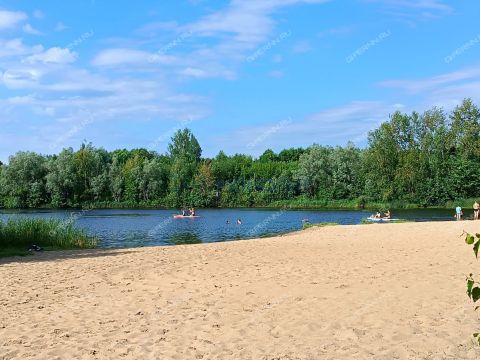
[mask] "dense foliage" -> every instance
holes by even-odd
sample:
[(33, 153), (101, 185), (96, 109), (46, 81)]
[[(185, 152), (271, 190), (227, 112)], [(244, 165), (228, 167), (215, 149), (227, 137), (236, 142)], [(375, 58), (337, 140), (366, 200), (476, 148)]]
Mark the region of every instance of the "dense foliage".
[(405, 114), (397, 112), (378, 128), (369, 134), (368, 146), (363, 150), (350, 143), (343, 147), (312, 146), (306, 149), (287, 149), (277, 153), (267, 149), (258, 159), (240, 153), (229, 157), (221, 151), (214, 159), (203, 158), (201, 146), (189, 129), (177, 131), (165, 155), (143, 149), (106, 151), (84, 143), (79, 150), (65, 149), (58, 155), (46, 156), (30, 152), (20, 152), (10, 158), (8, 163), (0, 166), (0, 206), (9, 208), (94, 206), (155, 206), (184, 207), (188, 206), (213, 207), (259, 206), (296, 204), (305, 205), (311, 204), (326, 205), (333, 203), (359, 206), (374, 202), (401, 202), (424, 206), (442, 205), (448, 201), (476, 197), (480, 188), (480, 178), (477, 174), (480, 168), (480, 109), (468, 98), (449, 114), (436, 107), (424, 113)]

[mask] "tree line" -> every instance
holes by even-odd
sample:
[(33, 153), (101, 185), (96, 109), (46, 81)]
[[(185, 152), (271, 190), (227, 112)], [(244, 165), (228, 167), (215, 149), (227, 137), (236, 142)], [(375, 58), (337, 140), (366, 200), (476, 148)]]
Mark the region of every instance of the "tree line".
[(203, 158), (200, 144), (189, 129), (179, 130), (173, 136), (166, 155), (144, 149), (106, 151), (85, 143), (77, 150), (68, 148), (55, 155), (43, 155), (32, 152), (18, 152), (0, 167), (0, 207), (8, 208), (69, 207), (92, 206), (103, 207), (188, 207), (243, 207), (285, 204), (345, 201), (360, 207), (369, 202), (388, 202), (397, 201), (423, 206), (441, 205), (450, 200), (472, 198), (480, 193), (480, 109), (471, 99), (466, 99), (449, 113), (439, 108), (433, 108), (421, 114), (416, 112), (409, 114), (396, 112), (385, 122), (369, 133), (367, 147), (359, 148), (350, 143), (341, 147), (314, 145), (307, 148), (289, 148), (276, 153), (269, 149), (257, 158), (242, 154), (228, 156), (222, 151), (214, 158)]

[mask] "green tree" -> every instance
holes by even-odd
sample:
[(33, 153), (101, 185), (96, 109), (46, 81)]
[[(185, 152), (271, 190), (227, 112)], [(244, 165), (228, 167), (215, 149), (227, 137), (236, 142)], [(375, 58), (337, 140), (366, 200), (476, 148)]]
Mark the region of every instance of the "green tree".
[(56, 157), (51, 158), (48, 163), (48, 173), (46, 177), (46, 187), (50, 195), (51, 203), (54, 207), (77, 206), (78, 195), (76, 196), (77, 191), (80, 187), (80, 181), (76, 167), (75, 154), (72, 148), (65, 149)]
[(202, 150), (196, 138), (189, 129), (185, 129), (181, 130), (178, 130), (174, 135), (171, 140), (171, 142), (168, 146), (168, 150), (170, 157), (174, 160), (181, 159), (189, 163), (197, 164), (201, 158)]
[(18, 208), (33, 207), (37, 207), (45, 202), (46, 195), (44, 177), (47, 171), (46, 164), (46, 160), (43, 156), (30, 152), (19, 152), (15, 155), (10, 157), (8, 166), (2, 166), (1, 179), (2, 192), (4, 199), (3, 203), (7, 207)]
[(200, 165), (198, 172), (194, 177), (192, 193), (192, 202), (194, 206), (207, 207), (214, 205), (214, 201), (216, 197), (215, 184), (215, 180), (213, 176), (210, 163), (205, 162)]
[(295, 175), (299, 182), (302, 190), (306, 194), (311, 198), (328, 196), (331, 189), (332, 179), (330, 156), (331, 149), (317, 145), (313, 145), (300, 157), (298, 170)]
[(172, 138), (171, 142), (168, 147), (169, 155), (172, 162), (172, 166), (169, 186), (170, 192), (169, 197), (169, 201), (172, 206), (189, 206), (189, 199), (193, 178), (197, 170), (201, 157), (202, 150), (197, 140), (188, 128), (176, 132)]

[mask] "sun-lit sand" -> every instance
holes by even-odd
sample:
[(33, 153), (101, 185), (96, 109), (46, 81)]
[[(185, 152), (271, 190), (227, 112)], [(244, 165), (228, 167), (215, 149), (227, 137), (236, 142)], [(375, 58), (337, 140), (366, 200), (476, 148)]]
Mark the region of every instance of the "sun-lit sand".
[(330, 227), (312, 229), (278, 238), (185, 246), (40, 254), (33, 257), (0, 260), (0, 359), (264, 359), (480, 359), (480, 349), (474, 347), (471, 334), (480, 328), (480, 322), (465, 294), (465, 275), (480, 268), (471, 250), (460, 236), (463, 230), (479, 231), (480, 224), (469, 221)]

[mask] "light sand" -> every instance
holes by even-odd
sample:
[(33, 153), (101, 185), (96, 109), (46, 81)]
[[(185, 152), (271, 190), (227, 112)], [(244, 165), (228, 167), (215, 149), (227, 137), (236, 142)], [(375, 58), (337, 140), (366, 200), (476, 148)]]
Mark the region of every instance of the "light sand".
[(480, 222), (447, 222), (333, 227), (312, 229), (278, 238), (197, 245), (104, 251), (45, 253), (27, 259), (0, 259), (0, 359), (24, 358), (51, 359), (396, 359), (480, 359), (480, 350), (474, 347), (471, 334), (480, 328), (480, 322), (465, 294), (465, 275), (480, 268), (471, 250), (459, 236), (463, 229), (473, 232), (480, 229)]

